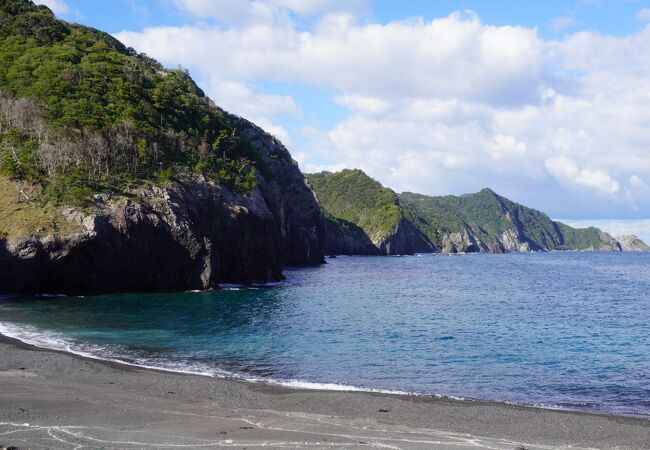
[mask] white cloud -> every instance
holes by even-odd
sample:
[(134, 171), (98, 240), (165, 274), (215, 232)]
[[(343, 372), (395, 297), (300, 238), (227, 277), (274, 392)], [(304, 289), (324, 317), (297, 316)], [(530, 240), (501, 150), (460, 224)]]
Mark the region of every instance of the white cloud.
[(643, 8), (636, 12), (636, 18), (641, 21), (645, 22), (649, 22), (650, 20), (650, 8)]
[(369, 114), (381, 114), (387, 112), (391, 106), (390, 102), (387, 101), (380, 98), (358, 95), (351, 95), (342, 95), (335, 98), (336, 102), (347, 107), (352, 110), (357, 112)]
[(548, 171), (561, 183), (571, 186), (573, 185), (592, 189), (609, 194), (617, 194), (620, 190), (620, 184), (608, 174), (602, 170), (594, 169), (581, 169), (571, 160), (563, 155), (558, 157), (550, 158), (545, 161), (545, 165)]
[(498, 160), (509, 157), (522, 156), (526, 154), (527, 148), (525, 143), (516, 140), (515, 137), (508, 135), (498, 134), (494, 136), (494, 141), (491, 145), (487, 147), (488, 151), (492, 158)]
[[(650, 209), (650, 196), (646, 190), (650, 176), (650, 126), (650, 26), (628, 36), (610, 36), (592, 32), (578, 32), (556, 40), (543, 40), (533, 28), (484, 25), (474, 13), (466, 11), (430, 21), (418, 19), (385, 23), (360, 22), (337, 6), (345, 2), (329, 1), (306, 3), (290, 0), (263, 2), (221, 2), (221, 11), (212, 1), (184, 0), (185, 9), (198, 16), (213, 17), (218, 11), (234, 15), (217, 26), (202, 24), (117, 33), (120, 40), (171, 65), (184, 64), (207, 83), (207, 90), (217, 103), (268, 128), (289, 145), (289, 132), (276, 124), (279, 117), (306, 118), (319, 111), (301, 111), (294, 98), (255, 91), (260, 80), (289, 87), (298, 84), (319, 88), (351, 113), (328, 129), (306, 128), (298, 148), (290, 148), (307, 171), (319, 168), (358, 167), (392, 188), (434, 194), (471, 192), (486, 186), (555, 215), (593, 216), (596, 211), (639, 217)], [(309, 30), (298, 29), (292, 16), (324, 13)]]
[(225, 81), (213, 80), (210, 86), (210, 90), (215, 101), (223, 108), (244, 117), (259, 116), (271, 118), (282, 116), (299, 117), (302, 113), (300, 108), (291, 96), (277, 95), (269, 95), (257, 93), (243, 83), (231, 81)]
[(38, 0), (34, 3), (44, 5), (48, 7), (55, 15), (60, 16), (67, 16), (71, 11), (70, 7), (66, 4), (64, 0)]
[(274, 123), (273, 119), (280, 117), (298, 117), (303, 113), (291, 96), (269, 95), (257, 93), (243, 83), (231, 81), (220, 81), (214, 78), (209, 85), (210, 94), (214, 101), (223, 108), (230, 112), (246, 118), (252, 121), (279, 139), (287, 146), (291, 146), (292, 140), (286, 129)]
[(553, 30), (558, 32), (564, 30), (573, 26), (577, 24), (577, 21), (572, 17), (566, 16), (561, 17), (557, 17), (551, 21), (550, 25)]
[(220, 23), (231, 24), (245, 24), (278, 21), (284, 21), (288, 19), (287, 15), (292, 13), (302, 16), (310, 16), (322, 14), (359, 12), (367, 8), (367, 0), (268, 0), (264, 1), (258, 0), (170, 0), (181, 10), (200, 19), (211, 18)]
[(117, 37), (132, 46), (166, 62), (199, 68), (207, 73), (219, 73), (226, 78), (241, 80), (261, 78), (282, 82), (299, 82), (336, 89), (345, 94), (370, 97), (375, 96), (445, 98), (463, 97), (496, 104), (514, 104), (535, 100), (538, 96), (535, 87), (543, 76), (541, 64), (542, 42), (533, 30), (520, 27), (494, 27), (482, 25), (475, 15), (456, 13), (448, 17), (427, 22), (420, 20), (405, 22), (359, 25), (348, 15), (331, 15), (321, 20), (313, 32), (299, 32), (289, 24), (254, 24), (239, 28), (227, 28), (196, 26), (148, 28), (139, 33), (127, 32), (118, 33)]

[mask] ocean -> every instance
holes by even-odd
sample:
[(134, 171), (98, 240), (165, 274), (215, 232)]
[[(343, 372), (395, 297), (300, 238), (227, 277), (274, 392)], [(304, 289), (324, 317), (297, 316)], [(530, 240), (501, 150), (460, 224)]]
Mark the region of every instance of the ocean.
[(4, 297), (0, 300), (0, 333), (40, 346), (140, 366), (306, 388), (395, 392), (486, 400), (650, 418), (650, 253), (547, 253), (473, 254), (454, 256), (435, 254), (395, 257), (338, 257), (321, 266), (285, 269), (287, 281), (273, 286), (242, 287), (230, 286), (208, 292), (114, 294), (71, 298), (57, 295)]

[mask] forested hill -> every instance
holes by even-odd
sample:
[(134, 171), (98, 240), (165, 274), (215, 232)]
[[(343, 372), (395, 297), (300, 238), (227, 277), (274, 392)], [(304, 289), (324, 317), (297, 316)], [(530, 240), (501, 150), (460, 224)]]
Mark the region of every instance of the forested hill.
[[(47, 7), (24, 0), (0, 0), (0, 245), (0, 263), (9, 286), (70, 290), (70, 285), (79, 285), (81, 290), (176, 289), (210, 287), (224, 281), (263, 281), (281, 278), (282, 263), (322, 261), (322, 218), (313, 195), (284, 145), (258, 127), (215, 106), (184, 69), (166, 69), (156, 61), (125, 46), (105, 32), (58, 20)], [(105, 262), (116, 265), (115, 272), (98, 273), (96, 267), (82, 275), (76, 266), (84, 258), (102, 259), (92, 252), (104, 255)], [(154, 262), (166, 253), (177, 260), (154, 274)]]
[(410, 239), (408, 245), (393, 253), (408, 253), (434, 251), (453, 252), (487, 252), (569, 250), (603, 250), (620, 251), (620, 245), (614, 238), (596, 228), (576, 229), (552, 220), (544, 213), (524, 206), (500, 196), (489, 189), (484, 189), (477, 193), (460, 196), (447, 196), (435, 197), (411, 193), (397, 194), (369, 177), (360, 170), (344, 170), (337, 173), (324, 172), (306, 175), (319, 200), (327, 219), (326, 253), (373, 253), (367, 250), (359, 251), (362, 242), (370, 242), (374, 247), (376, 253), (391, 253), (382, 249), (382, 242), (392, 237), (401, 230), (409, 230)]
[(325, 249), (328, 254), (396, 254), (431, 251), (433, 248), (422, 233), (416, 229), (406, 219), (397, 194), (370, 177), (360, 170), (345, 170), (336, 173), (326, 172), (305, 175), (315, 193), (323, 210), (326, 227)]
[(399, 196), (401, 202), (416, 227), (420, 228), (436, 247), (444, 251), (481, 252), (571, 250), (597, 250), (620, 251), (620, 245), (612, 236), (596, 228), (576, 229), (562, 223), (553, 221), (544, 213), (509, 200), (486, 188), (477, 193), (458, 196), (442, 196), (436, 197), (410, 193), (404, 193)]
[[(166, 70), (156, 61), (125, 46), (108, 34), (86, 27), (57, 20), (47, 7), (20, 0), (1, 0), (0, 5), (0, 81), (2, 117), (0, 125), (3, 139), (2, 174), (43, 185), (48, 201), (82, 201), (91, 190), (113, 189), (140, 179), (167, 179), (178, 169), (201, 173), (240, 192), (250, 191), (255, 185), (255, 172), (266, 169), (258, 154), (242, 136), (235, 119), (216, 107), (183, 69)], [(288, 153), (279, 146), (276, 158), (289, 158)]]

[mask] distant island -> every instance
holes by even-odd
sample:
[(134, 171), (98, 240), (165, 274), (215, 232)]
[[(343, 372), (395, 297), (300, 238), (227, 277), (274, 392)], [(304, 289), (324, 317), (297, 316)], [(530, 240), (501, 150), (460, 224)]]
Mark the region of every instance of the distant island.
[(281, 280), (284, 265), (323, 263), (325, 254), (407, 254), (417, 252), (494, 252), (552, 250), (619, 250), (643, 247), (633, 239), (620, 242), (596, 228), (578, 230), (551, 220), (542, 213), (507, 200), (488, 189), (465, 197), (432, 197), (408, 193), (398, 195), (357, 170), (308, 175), (309, 184), (285, 147), (275, 138), (247, 120), (228, 113), (214, 104), (183, 69), (168, 69), (103, 32), (56, 19), (49, 9), (25, 0), (7, 0), (0, 3), (0, 280), (3, 292), (56, 292), (75, 293), (211, 289), (222, 283), (262, 283)]
[(475, 194), (435, 197), (412, 193), (397, 194), (366, 175), (362, 170), (346, 170), (336, 173), (324, 172), (306, 175), (320, 202), (326, 222), (325, 253), (330, 254), (353, 254), (386, 255), (437, 252), (459, 253), (464, 252), (556, 251), (563, 250), (598, 251), (645, 250), (644, 243), (635, 236), (622, 238), (620, 242), (609, 234), (594, 227), (579, 229), (552, 220), (545, 214), (507, 199), (486, 188)]

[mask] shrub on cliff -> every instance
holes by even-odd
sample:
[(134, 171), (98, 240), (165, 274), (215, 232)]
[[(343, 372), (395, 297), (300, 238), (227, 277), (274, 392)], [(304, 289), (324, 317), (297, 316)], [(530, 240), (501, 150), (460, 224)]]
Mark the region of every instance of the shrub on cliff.
[(0, 8), (0, 173), (40, 184), (50, 200), (66, 201), (87, 195), (98, 190), (119, 190), (144, 180), (163, 181), (179, 170), (198, 172), (237, 191), (248, 192), (255, 186), (257, 172), (265, 173), (263, 161), (239, 133), (231, 117), (213, 104), (182, 68), (168, 70), (152, 59), (125, 46), (108, 34), (86, 27), (57, 20), (49, 9), (26, 0), (1, 0)]

